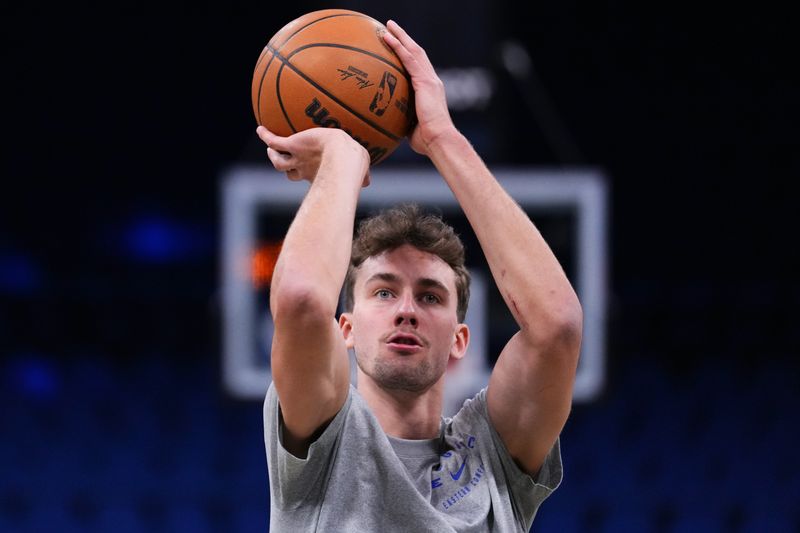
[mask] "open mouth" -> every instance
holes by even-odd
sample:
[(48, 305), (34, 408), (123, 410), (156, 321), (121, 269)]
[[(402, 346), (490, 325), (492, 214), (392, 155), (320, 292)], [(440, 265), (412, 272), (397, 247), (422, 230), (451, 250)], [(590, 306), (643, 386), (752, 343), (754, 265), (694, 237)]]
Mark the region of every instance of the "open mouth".
[(406, 348), (409, 349), (422, 346), (422, 344), (416, 336), (408, 334), (396, 334), (388, 339), (387, 344), (400, 349)]

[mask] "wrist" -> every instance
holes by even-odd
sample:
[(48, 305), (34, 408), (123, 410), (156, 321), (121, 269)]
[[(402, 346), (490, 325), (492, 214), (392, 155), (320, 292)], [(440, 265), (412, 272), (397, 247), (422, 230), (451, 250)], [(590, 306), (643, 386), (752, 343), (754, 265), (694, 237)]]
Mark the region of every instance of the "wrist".
[(322, 155), (320, 166), (320, 170), (325, 170), (327, 175), (342, 176), (336, 179), (341, 179), (348, 180), (351, 176), (354, 181), (361, 179), (368, 169), (370, 162), (369, 155), (365, 148), (354, 140), (347, 134), (342, 131), (343, 137), (337, 142), (327, 146)]
[(429, 157), (434, 158), (438, 155), (448, 153), (454, 150), (459, 150), (470, 146), (469, 142), (463, 134), (454, 126), (445, 129), (433, 136), (427, 146)]

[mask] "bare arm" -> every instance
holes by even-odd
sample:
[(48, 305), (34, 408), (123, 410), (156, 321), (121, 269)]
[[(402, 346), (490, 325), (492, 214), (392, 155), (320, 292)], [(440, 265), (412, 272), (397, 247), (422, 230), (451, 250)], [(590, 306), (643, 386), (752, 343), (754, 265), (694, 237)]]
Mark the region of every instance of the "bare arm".
[(400, 27), (390, 21), (386, 41), (400, 57), (412, 78), (419, 124), (412, 135), (412, 147), (418, 152), (428, 156), (453, 192), (478, 238), (500, 292), (520, 328), (503, 350), (492, 373), (487, 393), (489, 414), (493, 424), (517, 463), (530, 475), (537, 472), (562, 429), (569, 413), (581, 339), (582, 312), (576, 295), (559, 263), (533, 223), (496, 180), (467, 140), (455, 129), (447, 109), (444, 88), (425, 53)]
[(273, 274), (270, 296), (270, 306), (275, 326), (271, 356), (273, 380), (279, 397), (284, 424), (284, 446), (295, 455), (304, 456), (316, 435), (337, 413), (346, 399), (349, 383), (349, 362), (346, 348), (335, 317), (339, 294), (349, 262), (356, 205), (360, 188), (368, 183), (369, 158), (366, 151), (343, 131), (317, 128), (299, 133), (286, 138), (276, 136), (259, 127), (258, 134), (268, 146), (268, 156), (277, 170), (286, 172), (291, 180), (307, 179), (311, 185), (287, 233)]

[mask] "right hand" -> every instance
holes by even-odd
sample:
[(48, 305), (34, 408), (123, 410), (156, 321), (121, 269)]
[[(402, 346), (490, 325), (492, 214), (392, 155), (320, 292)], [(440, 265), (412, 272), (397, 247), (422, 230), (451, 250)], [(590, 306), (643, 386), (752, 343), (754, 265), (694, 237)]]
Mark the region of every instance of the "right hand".
[(424, 49), (418, 44), (395, 22), (389, 20), (386, 26), (388, 31), (383, 36), (384, 40), (396, 53), (410, 76), (414, 92), (414, 99), (417, 122), (409, 138), (411, 149), (420, 154), (429, 156), (432, 144), (442, 136), (456, 130), (449, 112), (444, 84), (437, 74)]
[(293, 181), (306, 180), (312, 183), (322, 169), (328, 169), (335, 173), (355, 174), (362, 178), (362, 187), (368, 186), (370, 182), (369, 164), (370, 160), (367, 150), (341, 129), (318, 127), (304, 130), (287, 137), (281, 137), (269, 131), (263, 126), (259, 126), (256, 133), (267, 146), (267, 155), (276, 170), (286, 173), (288, 178)]

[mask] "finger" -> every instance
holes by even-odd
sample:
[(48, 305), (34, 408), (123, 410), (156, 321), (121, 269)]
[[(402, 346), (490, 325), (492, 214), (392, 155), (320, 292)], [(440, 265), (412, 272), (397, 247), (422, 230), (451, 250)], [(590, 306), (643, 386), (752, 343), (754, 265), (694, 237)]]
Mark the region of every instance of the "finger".
[(285, 154), (277, 151), (277, 150), (270, 146), (267, 150), (268, 157), (276, 170), (282, 172), (286, 172), (296, 167), (298, 162), (289, 154)]
[(419, 70), (417, 66), (415, 58), (392, 33), (387, 32), (383, 35), (384, 40), (397, 55), (400, 59), (403, 65), (410, 75), (414, 76)]
[(272, 147), (281, 152), (291, 152), (286, 145), (288, 145), (287, 138), (279, 136), (270, 131), (265, 126), (259, 126), (256, 131), (259, 137), (268, 147)]
[(383, 34), (383, 39), (399, 56), (401, 51), (407, 53), (402, 44), (395, 35), (388, 31)]
[(269, 140), (272, 135), (266, 127), (262, 126), (257, 126), (256, 132), (260, 139), (269, 147)]
[(413, 75), (422, 72), (418, 69), (434, 69), (424, 49), (420, 46), (393, 20), (388, 20), (387, 25), (388, 32), (384, 33), (384, 39), (400, 58), (409, 73)]
[(393, 20), (389, 19), (386, 25), (387, 29), (405, 46), (409, 48), (414, 47), (419, 48), (419, 46), (401, 26)]
[(396, 38), (407, 50), (413, 54), (420, 54), (427, 57), (423, 48), (401, 27), (394, 20), (389, 20), (387, 23), (387, 28), (392, 37)]

